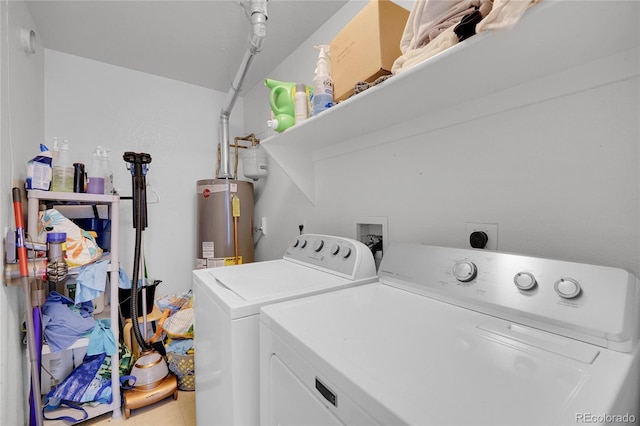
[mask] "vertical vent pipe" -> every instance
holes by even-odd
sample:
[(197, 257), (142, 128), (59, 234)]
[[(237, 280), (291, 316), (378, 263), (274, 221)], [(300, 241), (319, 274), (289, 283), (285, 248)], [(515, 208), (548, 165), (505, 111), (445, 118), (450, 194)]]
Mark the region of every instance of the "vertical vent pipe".
[(219, 126), (219, 140), (221, 151), (220, 162), (220, 166), (218, 178), (222, 178), (229, 179), (233, 177), (230, 171), (230, 162), (229, 153), (230, 147), (229, 124), (229, 117), (236, 101), (246, 75), (255, 55), (261, 51), (262, 47), (262, 43), (266, 33), (267, 9), (266, 5), (268, 0), (250, 0), (250, 19), (252, 26), (252, 32), (249, 38), (249, 45), (241, 64), (237, 72), (220, 113)]

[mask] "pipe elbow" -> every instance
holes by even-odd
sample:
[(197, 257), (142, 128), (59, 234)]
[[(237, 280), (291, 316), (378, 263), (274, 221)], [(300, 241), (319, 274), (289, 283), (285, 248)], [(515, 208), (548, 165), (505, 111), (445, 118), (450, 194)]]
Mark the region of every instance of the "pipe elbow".
[[(262, 48), (263, 41), (266, 35), (266, 15), (260, 15), (256, 14), (252, 16), (252, 24), (253, 30), (249, 40), (249, 48), (253, 54), (260, 52)], [(264, 20), (260, 19), (253, 19), (254, 16), (259, 16), (264, 17)]]
[[(253, 20), (256, 15), (263, 15), (265, 22), (268, 18), (267, 13), (267, 4), (268, 0), (250, 0), (250, 9), (249, 14), (253, 22)], [(261, 19), (263, 18), (258, 18)]]
[(261, 51), (263, 40), (266, 35), (266, 21), (268, 20), (267, 9), (267, 0), (251, 0), (250, 20), (252, 25), (252, 33), (249, 40), (250, 45), (249, 48), (253, 55)]

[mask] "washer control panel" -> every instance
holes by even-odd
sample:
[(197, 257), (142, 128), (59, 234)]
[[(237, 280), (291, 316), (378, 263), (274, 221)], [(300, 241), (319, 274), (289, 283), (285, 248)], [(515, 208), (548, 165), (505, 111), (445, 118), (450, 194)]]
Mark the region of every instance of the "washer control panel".
[(303, 234), (296, 238), (286, 251), (283, 257), (284, 259), (337, 274), (354, 280), (375, 277), (376, 271), (373, 255), (366, 245), (358, 241), (341, 237), (313, 234)]
[(382, 283), (512, 321), (606, 346), (611, 342), (624, 342), (638, 333), (636, 323), (639, 317), (640, 295), (637, 277), (622, 269), (489, 251), (429, 246), (425, 245), (396, 243), (386, 252), (380, 267), (379, 277)]

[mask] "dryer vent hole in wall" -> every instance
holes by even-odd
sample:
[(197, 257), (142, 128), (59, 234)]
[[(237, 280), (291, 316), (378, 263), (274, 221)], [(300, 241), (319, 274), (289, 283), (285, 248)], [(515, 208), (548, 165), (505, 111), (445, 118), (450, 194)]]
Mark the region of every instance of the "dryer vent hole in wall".
[(363, 223), (357, 223), (357, 240), (366, 245), (372, 252), (376, 265), (376, 269), (378, 268), (383, 256), (383, 239), (384, 233), (382, 224)]

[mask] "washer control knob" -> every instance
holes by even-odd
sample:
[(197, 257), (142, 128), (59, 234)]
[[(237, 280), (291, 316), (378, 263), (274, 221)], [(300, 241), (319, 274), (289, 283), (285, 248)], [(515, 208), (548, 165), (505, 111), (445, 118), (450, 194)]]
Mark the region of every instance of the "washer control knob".
[(526, 272), (520, 272), (515, 275), (513, 280), (515, 285), (521, 290), (529, 290), (533, 289), (536, 285), (536, 280), (532, 273)]
[(315, 252), (320, 252), (324, 246), (324, 241), (322, 240), (317, 240), (314, 244), (314, 246), (313, 247)]
[(331, 248), (330, 253), (335, 256), (336, 255), (338, 254), (340, 250), (340, 246), (337, 244), (333, 244)]
[(566, 299), (571, 299), (577, 297), (581, 292), (581, 288), (578, 282), (571, 278), (562, 278), (555, 282), (554, 288), (558, 295)]
[(345, 259), (349, 258), (352, 252), (352, 249), (350, 247), (346, 247), (341, 251), (343, 252), (342, 257)]
[(473, 262), (466, 260), (456, 262), (453, 268), (453, 273), (456, 279), (461, 282), (468, 282), (472, 280), (476, 277), (477, 273), (477, 267)]
[(300, 249), (304, 249), (307, 245), (307, 240), (305, 239), (300, 239), (299, 242), (299, 247)]

